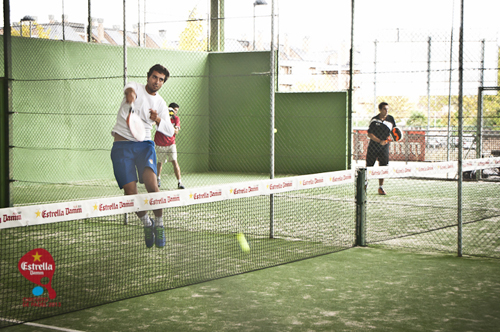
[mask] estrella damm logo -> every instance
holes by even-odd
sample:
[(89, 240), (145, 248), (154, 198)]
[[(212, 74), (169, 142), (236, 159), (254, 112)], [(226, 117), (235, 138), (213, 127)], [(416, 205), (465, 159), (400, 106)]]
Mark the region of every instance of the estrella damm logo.
[(51, 287), (52, 280), (55, 270), (55, 262), (51, 254), (46, 250), (42, 248), (38, 248), (30, 251), (21, 258), (18, 263), (18, 268), (21, 274), (27, 279), (37, 285), (32, 291), (34, 296), (39, 296), (43, 294), (44, 288), (47, 289), (50, 300), (56, 298), (56, 291)]

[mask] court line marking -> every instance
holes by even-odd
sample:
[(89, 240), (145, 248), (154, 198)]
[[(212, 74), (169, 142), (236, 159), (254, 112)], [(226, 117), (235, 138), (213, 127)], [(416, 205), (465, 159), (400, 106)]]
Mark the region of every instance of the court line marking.
[(20, 324), (37, 327), (55, 330), (66, 332), (86, 332), (84, 331), (77, 330), (65, 328), (55, 326), (40, 324), (36, 323), (24, 322), (16, 320), (10, 319), (0, 318), (0, 320), (6, 321), (14, 323)]

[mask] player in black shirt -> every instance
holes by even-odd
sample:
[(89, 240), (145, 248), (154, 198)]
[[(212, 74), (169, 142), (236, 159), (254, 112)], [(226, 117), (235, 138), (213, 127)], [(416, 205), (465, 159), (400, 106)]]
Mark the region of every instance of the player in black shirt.
[[(368, 147), (366, 161), (366, 166), (370, 167), (374, 165), (376, 160), (378, 160), (379, 166), (387, 166), (389, 162), (389, 142), (391, 130), (396, 126), (394, 118), (388, 114), (389, 105), (385, 102), (383, 102), (378, 105), (379, 110), (379, 114), (373, 117), (370, 122), (368, 132), (368, 136), (370, 140)], [(383, 188), (384, 179), (379, 179), (379, 186), (378, 193), (381, 195), (387, 195)]]

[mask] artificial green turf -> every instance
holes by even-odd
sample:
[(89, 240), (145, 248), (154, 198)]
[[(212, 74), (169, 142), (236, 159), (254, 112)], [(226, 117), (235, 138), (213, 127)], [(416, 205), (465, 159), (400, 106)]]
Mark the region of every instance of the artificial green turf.
[[(42, 320), (35, 323), (88, 331), (332, 331), (496, 331), (500, 325), (500, 261), (496, 259), (459, 257), (449, 254), (431, 254), (379, 249), (355, 248), (344, 251), (284, 265), (127, 300)], [(48, 331), (33, 326), (17, 326), (4, 329), (5, 332)]]
[[(75, 310), (97, 304), (137, 296), (276, 265), (348, 248), (354, 244), (355, 218), (354, 185), (348, 184), (275, 195), (274, 224), (275, 239), (269, 240), (269, 198), (265, 196), (169, 209), (165, 210), (165, 222), (169, 230), (165, 254), (157, 251), (144, 252), (143, 231), (137, 219), (125, 228), (119, 220), (86, 220), (42, 226), (24, 228), (22, 232), (7, 230), (3, 231), (2, 252), (11, 254), (1, 258), (4, 308), (8, 309), (0, 317), (17, 317), (27, 319), (23, 314), (33, 314), (17, 306), (33, 285), (19, 276), (16, 266), (19, 257), (14, 255), (39, 247), (48, 249), (56, 259), (59, 271), (54, 278), (53, 288), (58, 290), (63, 308), (33, 315), (32, 319)], [(382, 246), (411, 248), (421, 250), (435, 250), (453, 253), (457, 250), (456, 216), (449, 205), (456, 199), (456, 183), (448, 181), (428, 181), (409, 179), (389, 179), (385, 187), (389, 194), (383, 197), (369, 192), (368, 196), (366, 237), (367, 243)], [(464, 205), (464, 254), (498, 257), (498, 241), (500, 230), (497, 206), (492, 195), (497, 195), (500, 187), (494, 183), (466, 183), (464, 193), (469, 200)], [(253, 247), (250, 254), (242, 255), (233, 235), (240, 230), (247, 234)]]
[[(269, 198), (265, 196), (252, 197), (167, 209), (164, 217), (167, 239), (165, 248), (146, 248), (144, 242), (144, 231), (141, 222), (131, 213), (128, 225), (123, 225), (123, 215), (8, 229), (2, 230), (0, 248), (4, 254), (0, 258), (2, 292), (0, 292), (0, 318), (13, 319), (24, 321), (47, 317), (118, 300), (165, 290), (281, 264), (349, 248), (354, 244), (353, 223), (352, 206), (343, 211), (342, 206), (354, 205), (351, 201), (316, 199), (321, 196), (350, 194), (346, 188), (338, 187), (303, 192), (301, 197), (276, 195), (274, 233), (274, 238), (270, 239), (269, 210)], [(58, 294), (54, 302), (62, 304), (55, 307), (34, 308), (22, 306), (24, 297), (32, 297), (31, 292), (35, 284), (25, 279), (18, 271), (17, 264), (21, 255), (35, 248), (44, 248), (50, 252), (57, 264), (51, 286)], [(245, 233), (252, 249), (248, 253), (243, 253), (235, 237), (238, 232)]]

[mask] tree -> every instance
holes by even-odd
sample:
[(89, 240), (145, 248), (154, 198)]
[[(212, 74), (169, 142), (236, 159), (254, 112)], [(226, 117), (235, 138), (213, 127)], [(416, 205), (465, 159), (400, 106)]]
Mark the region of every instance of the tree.
[(387, 102), (389, 105), (389, 114), (393, 116), (397, 123), (409, 118), (413, 111), (417, 109), (416, 105), (410, 101), (408, 97), (400, 96), (389, 96), (385, 97), (377, 97), (377, 103), (383, 102)]
[[(40, 25), (35, 21), (31, 24), (33, 25), (23, 24), (21, 25), (22, 31), (22, 36), (25, 37), (31, 37), (35, 36), (42, 39), (50, 39), (50, 34), (51, 30), (50, 28), (45, 31), (44, 27)], [(11, 28), (11, 35), (14, 36), (21, 36), (21, 33), (13, 28)], [(30, 28), (30, 27), (35, 28), (35, 33), (31, 33)]]
[(421, 112), (417, 111), (413, 111), (410, 116), (406, 123), (408, 126), (415, 127), (423, 127), (427, 125), (427, 117)]
[(180, 35), (179, 49), (183, 50), (196, 51), (202, 51), (207, 49), (207, 40), (203, 33), (204, 29), (202, 22), (202, 17), (198, 13), (197, 6), (195, 6), (190, 14), (187, 22), (186, 27)]

